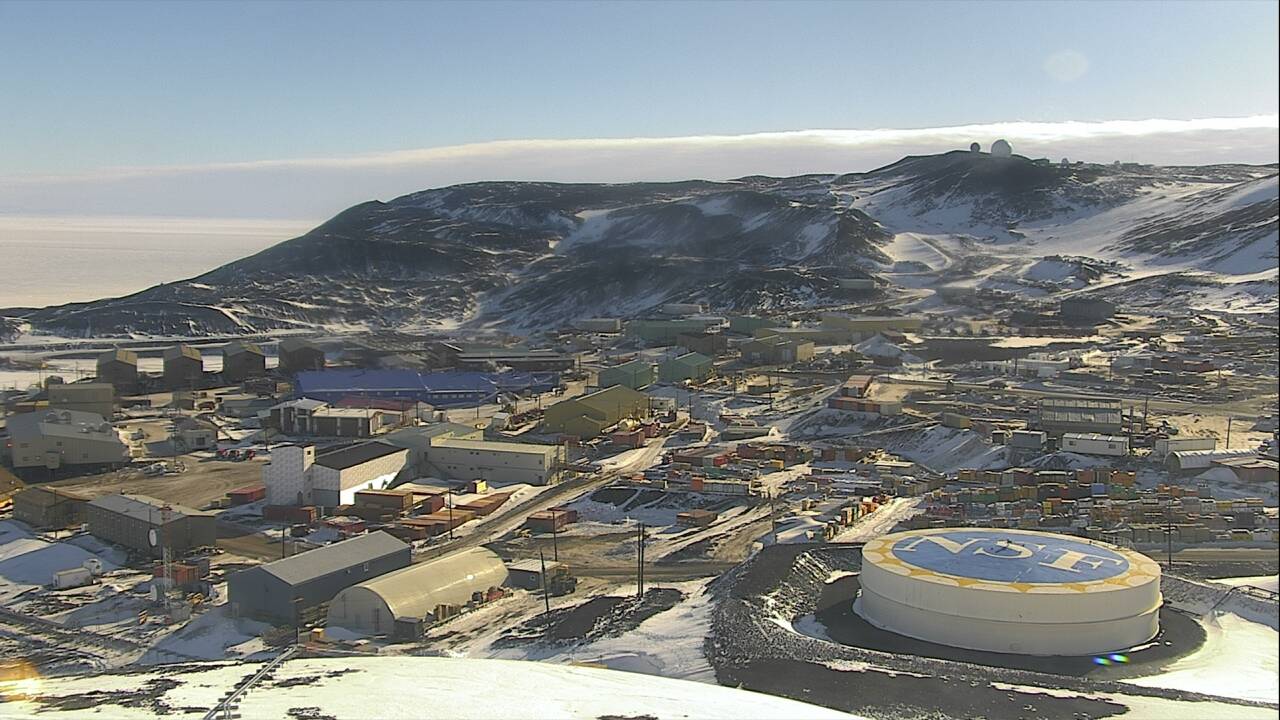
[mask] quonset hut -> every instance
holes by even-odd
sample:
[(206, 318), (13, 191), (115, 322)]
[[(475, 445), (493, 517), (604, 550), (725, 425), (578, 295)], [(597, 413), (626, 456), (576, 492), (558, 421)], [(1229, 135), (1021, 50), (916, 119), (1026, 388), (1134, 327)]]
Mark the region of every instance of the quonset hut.
[(1049, 533), (992, 528), (942, 528), (889, 534), (866, 544), (862, 554), (861, 590), (853, 608), (864, 619), (879, 628), (926, 641), (974, 650), (1035, 655), (1090, 655), (1120, 651), (1145, 643), (1157, 634), (1161, 601), (1159, 565), (1141, 554), (1103, 543)]
[(414, 565), (347, 588), (339, 593), (329, 604), (327, 625), (374, 634), (412, 635), (424, 619), (437, 613), (441, 606), (460, 606), (470, 601), (474, 593), (501, 586), (507, 578), (507, 570), (500, 557), (486, 548), (473, 548)]

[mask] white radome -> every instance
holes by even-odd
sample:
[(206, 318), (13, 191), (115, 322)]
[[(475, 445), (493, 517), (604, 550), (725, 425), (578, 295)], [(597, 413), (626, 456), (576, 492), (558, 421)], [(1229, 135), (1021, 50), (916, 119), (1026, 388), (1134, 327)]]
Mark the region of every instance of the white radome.
[(1009, 142), (1003, 139), (998, 139), (991, 145), (991, 155), (999, 157), (1008, 157), (1012, 155), (1012, 148)]
[(1158, 633), (1158, 615), (1162, 602), (1159, 566), (1144, 555), (1107, 544), (1063, 535), (1021, 530), (982, 528), (943, 528), (895, 533), (870, 542), (863, 549), (861, 588), (854, 611), (876, 627), (914, 638), (967, 649), (1031, 655), (1093, 655), (1123, 651), (1148, 641)]

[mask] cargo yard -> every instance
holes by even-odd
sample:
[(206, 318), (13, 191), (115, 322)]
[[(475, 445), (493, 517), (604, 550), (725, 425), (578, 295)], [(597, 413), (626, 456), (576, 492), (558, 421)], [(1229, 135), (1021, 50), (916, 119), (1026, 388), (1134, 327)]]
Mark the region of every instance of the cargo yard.
[[(1255, 695), (1217, 694), (1182, 677), (1123, 685), (1129, 677), (1156, 678), (1202, 651), (1216, 618), (1225, 614), (1274, 639), (1277, 507), (1275, 358), (1196, 318), (1165, 318), (1158, 329), (1112, 315), (1085, 327), (1019, 325), (1011, 314), (1003, 336), (957, 337), (939, 317), (831, 312), (808, 317), (720, 316), (691, 303), (646, 319), (591, 318), (532, 343), (332, 336), (242, 339), (220, 345), (22, 346), (0, 351), (41, 367), (37, 384), (5, 391), (0, 537), (0, 636), (13, 672), (46, 676), (211, 659), (264, 662), (286, 651), (307, 657), (440, 655), (575, 662), (766, 690), (850, 711), (887, 712), (887, 705), (843, 699), (836, 688), (849, 679), (886, 691), (901, 684), (955, 689), (950, 662), (993, 664), (1016, 671), (1018, 687), (1053, 688), (1052, 697), (980, 683), (963, 692), (972, 712), (1006, 714), (1010, 696), (1045, 717), (1073, 717), (1115, 704), (1210, 703), (1244, 713), (1276, 709)], [(865, 615), (853, 601), (899, 593), (886, 570), (864, 570), (864, 550), (906, 533), (943, 533), (940, 547), (960, 547), (976, 532), (1056, 538), (1077, 554), (1095, 546), (1147, 573), (1140, 618), (1124, 626), (1134, 648), (1154, 636), (1167, 650), (1129, 653), (1126, 668), (1098, 675), (1088, 657), (1117, 635), (1077, 635), (1092, 646), (1050, 662), (984, 648), (958, 650), (912, 636), (923, 615), (886, 598)], [(771, 667), (822, 666), (805, 691), (770, 684)], [(1271, 575), (1271, 590), (1209, 579)], [(760, 638), (752, 623), (783, 633)]]

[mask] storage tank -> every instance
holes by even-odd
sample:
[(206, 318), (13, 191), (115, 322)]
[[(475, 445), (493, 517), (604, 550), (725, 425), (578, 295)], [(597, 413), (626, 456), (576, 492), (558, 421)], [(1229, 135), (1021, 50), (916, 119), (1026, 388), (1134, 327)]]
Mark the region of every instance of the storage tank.
[(939, 528), (889, 534), (866, 544), (863, 551), (860, 593), (854, 611), (876, 627), (926, 641), (974, 650), (1035, 655), (1089, 655), (1122, 651), (1149, 641), (1158, 632), (1158, 615), (1162, 602), (1159, 565), (1141, 554), (1101, 542), (1043, 532), (988, 528)]

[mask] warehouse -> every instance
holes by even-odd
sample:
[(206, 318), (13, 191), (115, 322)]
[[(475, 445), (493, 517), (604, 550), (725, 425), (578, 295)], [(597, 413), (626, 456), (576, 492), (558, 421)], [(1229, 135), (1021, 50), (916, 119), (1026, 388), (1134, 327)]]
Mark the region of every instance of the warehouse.
[(1117, 435), (1123, 432), (1123, 415), (1121, 400), (1090, 398), (1042, 398), (1038, 400), (1035, 420), (1038, 424), (1038, 428), (1051, 435), (1060, 435), (1064, 433), (1093, 433), (1109, 435)]
[(48, 385), (49, 409), (54, 410), (65, 410), (95, 414), (105, 418), (112, 417), (115, 405), (115, 393), (113, 384), (102, 382), (93, 383), (76, 383), (68, 384), (56, 383)]
[(1245, 448), (1234, 449), (1176, 451), (1169, 453), (1165, 459), (1165, 465), (1169, 472), (1176, 474), (1198, 473), (1209, 469), (1215, 462), (1232, 459), (1258, 457), (1257, 451)]
[(740, 353), (745, 362), (754, 364), (781, 365), (812, 360), (814, 353), (814, 344), (811, 340), (799, 339), (783, 334), (776, 334), (747, 341), (740, 346)]
[(601, 389), (619, 385), (634, 390), (642, 390), (655, 382), (657, 377), (655, 366), (651, 363), (643, 359), (637, 359), (629, 362), (617, 365), (600, 370), (597, 377), (597, 384)]
[(450, 438), (472, 440), (484, 440), (484, 431), (480, 428), (454, 423), (443, 422), (403, 428), (393, 431), (382, 437), (379, 441), (409, 450), (406, 467), (406, 474), (419, 478), (429, 476), (438, 471), (428, 463), (427, 457), (434, 440), (438, 438)]
[(163, 378), (165, 387), (171, 389), (193, 389), (199, 387), (203, 380), (203, 360), (200, 351), (192, 346), (180, 344), (165, 349), (163, 353)]
[(728, 328), (730, 332), (737, 334), (751, 336), (755, 331), (772, 327), (779, 323), (776, 319), (762, 316), (750, 315), (731, 315), (728, 319)]
[(622, 328), (622, 321), (618, 318), (584, 318), (573, 321), (572, 325), (574, 329), (585, 332), (598, 333), (615, 334), (621, 332)]
[(283, 624), (294, 624), (311, 609), (329, 602), (342, 590), (375, 577), (410, 566), (412, 550), (410, 546), (383, 532), (377, 531), (231, 574), (228, 579), (229, 604), (234, 615)]
[(82, 524), (85, 519), (85, 508), (90, 498), (69, 491), (43, 486), (30, 486), (13, 495), (13, 517), (35, 529), (60, 529)]
[(292, 375), (305, 370), (323, 370), (325, 366), (325, 352), (310, 341), (298, 338), (286, 338), (278, 343), (277, 349), (278, 357), (278, 366), (281, 372)]
[(215, 546), (216, 539), (216, 519), (214, 514), (189, 508), (140, 495), (115, 494), (103, 496), (90, 501), (85, 508), (85, 517), (89, 533), (105, 541), (117, 544), (150, 557), (161, 557), (162, 547), (167, 547), (177, 556), (196, 548)]
[(554, 432), (585, 439), (596, 437), (625, 418), (639, 419), (648, 416), (648, 396), (622, 386), (613, 386), (589, 394), (559, 402), (547, 408), (544, 414), (543, 429), (548, 432)]
[(1103, 543), (1033, 531), (981, 528), (941, 528), (889, 534), (867, 543), (862, 552), (861, 588), (853, 609), (872, 625), (901, 635), (960, 648), (1015, 654), (1076, 656), (1120, 652), (1146, 642), (1157, 634), (1162, 603), (1159, 566), (1144, 555)]
[(1129, 440), (1126, 436), (1106, 435), (1087, 433), (1066, 433), (1062, 436), (1060, 449), (1067, 452), (1091, 455), (1121, 457), (1126, 456), (1130, 453)]
[(451, 613), (441, 606), (460, 607), (470, 602), (475, 593), (485, 593), (491, 588), (501, 587), (507, 578), (507, 570), (499, 556), (483, 547), (452, 553), (439, 558), (394, 571), (343, 589), (329, 604), (327, 625), (370, 634), (394, 634), (400, 636), (413, 636), (399, 628), (417, 626), (425, 620), (441, 619)]
[(672, 384), (686, 382), (700, 383), (710, 378), (714, 371), (714, 366), (712, 358), (697, 352), (690, 352), (670, 359), (658, 365), (658, 378), (663, 382)]
[(401, 413), (388, 410), (333, 407), (326, 402), (304, 398), (277, 404), (271, 408), (269, 424), (285, 435), (306, 436), (366, 438), (400, 424), (404, 420)]
[(490, 482), (541, 485), (557, 482), (567, 461), (566, 450), (563, 446), (438, 437), (432, 439), (426, 458), (432, 467), (448, 478), (458, 480), (484, 479)]
[(262, 475), (268, 505), (314, 505), (322, 507), (333, 507), (351, 502), (357, 489), (385, 487), (406, 467), (408, 449), (380, 442), (365, 442), (317, 454), (314, 445), (285, 445), (274, 448), (269, 462), (263, 467)]
[(681, 333), (677, 339), (677, 344), (689, 351), (713, 357), (725, 354), (729, 348), (728, 336), (718, 332), (714, 333)]
[(923, 327), (923, 319), (918, 316), (852, 316), (839, 313), (824, 313), (821, 317), (821, 324), (824, 329), (839, 331), (856, 340), (866, 339), (881, 331), (894, 330), (905, 332), (917, 332)]
[(702, 333), (711, 327), (716, 327), (723, 323), (721, 318), (667, 318), (665, 319), (638, 319), (630, 321), (627, 325), (626, 330), (627, 334), (649, 343), (660, 345), (670, 345), (676, 343), (681, 334)]
[(296, 395), (335, 404), (350, 397), (403, 399), (426, 403), (438, 408), (461, 407), (494, 402), (500, 392), (512, 393), (545, 392), (559, 386), (559, 376), (554, 373), (530, 373), (524, 372), (490, 373), (455, 371), (423, 373), (407, 370), (327, 370), (300, 372), (295, 379)]
[(548, 349), (494, 348), (466, 348), (453, 355), (453, 363), (460, 367), (480, 370), (505, 367), (522, 371), (562, 371), (574, 368), (577, 360), (572, 356)]
[(130, 462), (128, 450), (118, 431), (97, 414), (68, 410), (47, 410), (10, 416), (7, 420), (11, 443), (11, 462), (15, 468), (42, 468), (53, 470), (66, 466), (114, 466)]
[(242, 341), (236, 341), (224, 346), (221, 351), (223, 360), (222, 373), (224, 380), (234, 383), (239, 383), (251, 377), (259, 377), (266, 374), (266, 355), (258, 345)]
[(96, 374), (98, 382), (111, 384), (117, 390), (123, 393), (133, 392), (137, 388), (138, 380), (138, 356), (134, 351), (117, 348), (100, 354), (96, 360)]
[(1151, 460), (1163, 462), (1171, 452), (1199, 450), (1216, 450), (1216, 438), (1209, 436), (1194, 437), (1160, 438), (1154, 441)]

